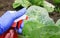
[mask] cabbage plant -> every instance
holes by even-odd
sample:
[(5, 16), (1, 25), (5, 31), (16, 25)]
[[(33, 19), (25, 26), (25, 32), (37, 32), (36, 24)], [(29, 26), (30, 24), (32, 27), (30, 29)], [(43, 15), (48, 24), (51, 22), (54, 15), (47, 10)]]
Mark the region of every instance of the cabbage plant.
[(33, 5), (40, 6), (44, 8), (49, 12), (53, 12), (55, 7), (55, 6), (48, 2), (44, 0), (15, 0), (15, 2), (13, 4), (13, 8), (16, 8), (20, 6), (27, 8), (28, 8)]

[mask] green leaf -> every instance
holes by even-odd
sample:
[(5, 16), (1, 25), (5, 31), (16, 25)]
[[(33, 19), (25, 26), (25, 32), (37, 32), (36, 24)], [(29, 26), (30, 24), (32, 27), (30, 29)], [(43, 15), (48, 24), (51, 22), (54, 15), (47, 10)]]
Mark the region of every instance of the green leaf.
[(26, 7), (26, 8), (32, 4), (27, 0), (15, 0), (15, 2), (13, 4), (13, 8), (16, 8), (21, 5), (22, 7)]
[(27, 0), (20, 0), (20, 2), (22, 6), (27, 8), (27, 7), (31, 5), (31, 3)]
[(44, 0), (29, 0), (29, 2), (33, 5), (42, 5)]
[(55, 6), (50, 3), (49, 3), (46, 1), (44, 1), (43, 5), (45, 9), (49, 12), (53, 12), (55, 7)]
[(52, 21), (54, 20), (48, 17), (42, 16), (41, 15), (38, 19), (40, 23), (44, 23), (43, 24), (48, 26), (51, 25), (55, 25), (54, 21)]
[(13, 8), (16, 8), (21, 5), (19, 0), (15, 0), (15, 2), (13, 4)]
[(60, 38), (60, 30), (59, 26), (46, 26), (38, 22), (32, 21), (27, 21), (29, 22), (25, 22), (25, 25), (23, 29), (23, 35), (27, 38)]
[[(25, 20), (23, 31), (23, 35), (26, 37), (30, 38), (32, 34), (31, 35), (32, 31), (35, 32), (34, 30), (37, 30), (43, 26), (43, 24), (38, 22), (39, 21), (30, 21), (32, 20), (26, 22)], [(35, 36), (31, 37), (33, 38)], [(38, 31), (37, 32), (38, 34)]]
[[(41, 29), (35, 30), (35, 31), (31, 33), (32, 35), (30, 36), (34, 38), (37, 37), (35, 38), (39, 37), (37, 38), (60, 38), (60, 30), (59, 26), (44, 26), (40, 28)], [(35, 35), (37, 34), (37, 36)], [(38, 32), (38, 35), (37, 33)], [(33, 37), (33, 36), (34, 36), (34, 37)]]
[(39, 15), (49, 16), (47, 11), (43, 8), (38, 6), (31, 6), (27, 9), (27, 13), (26, 14), (30, 17), (28, 18), (36, 19), (40, 16)]
[(29, 20), (35, 20), (39, 21), (39, 22), (44, 24), (45, 25), (54, 25), (55, 24), (53, 20), (49, 17), (48, 12), (47, 13), (46, 9), (43, 8), (38, 6), (33, 6), (29, 7), (27, 11), (27, 15), (29, 16)]

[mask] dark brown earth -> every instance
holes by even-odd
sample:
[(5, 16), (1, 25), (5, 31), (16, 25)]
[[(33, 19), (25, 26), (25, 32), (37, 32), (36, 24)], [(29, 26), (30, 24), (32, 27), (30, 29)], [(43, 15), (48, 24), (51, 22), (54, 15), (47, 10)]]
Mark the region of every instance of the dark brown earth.
[[(12, 7), (12, 2), (13, 4), (14, 0), (0, 0), (0, 17), (3, 13), (4, 14), (5, 11), (10, 10), (14, 10)], [(60, 13), (59, 13), (55, 11), (49, 14), (50, 16), (55, 22), (59, 19), (60, 19)], [(48, 1), (53, 4), (53, 1), (51, 0), (46, 0)]]
[(55, 22), (59, 19), (60, 19), (60, 13), (54, 11), (54, 12), (49, 14), (50, 16)]
[(12, 5), (12, 3), (15, 1), (13, 0), (0, 0), (0, 17), (3, 13), (4, 14), (5, 11), (9, 10), (13, 10)]

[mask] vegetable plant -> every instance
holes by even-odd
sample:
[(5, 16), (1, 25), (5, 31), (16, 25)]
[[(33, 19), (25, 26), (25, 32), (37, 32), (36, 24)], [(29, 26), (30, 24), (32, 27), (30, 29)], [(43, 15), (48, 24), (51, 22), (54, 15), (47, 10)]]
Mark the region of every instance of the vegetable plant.
[[(36, 20), (44, 24), (46, 24), (47, 25), (49, 23), (50, 26), (52, 24), (53, 26), (54, 23), (53, 20), (49, 17), (47, 10), (45, 10), (46, 9), (38, 6), (32, 6), (27, 9), (27, 13), (26, 13), (29, 16), (29, 20), (32, 20), (33, 19), (33, 20)], [(50, 24), (50, 23), (52, 23)], [(43, 10), (43, 11), (42, 11)], [(50, 20), (50, 21), (49, 21)]]
[[(51, 26), (49, 25), (53, 26), (54, 26), (54, 23), (52, 19), (51, 20), (48, 14), (47, 10), (44, 10), (46, 9), (38, 6), (32, 6), (27, 9), (27, 13), (25, 13), (29, 16), (29, 20), (24, 22), (25, 25), (23, 29), (23, 35), (27, 38), (40, 38), (40, 32), (39, 32), (41, 27), (46, 26)], [(37, 10), (37, 11), (36, 12), (36, 10)], [(43, 10), (43, 11), (42, 12), (42, 10)], [(47, 20), (46, 21), (46, 19), (47, 19)], [(47, 24), (47, 22), (48, 22), (48, 23)], [(50, 23), (51, 24), (49, 24), (49, 23)], [(36, 30), (37, 30), (37, 31), (36, 32)], [(35, 33), (35, 34), (34, 35), (34, 33)]]
[(40, 6), (44, 8), (49, 12), (55, 11), (54, 10), (55, 6), (48, 2), (44, 0), (15, 0), (15, 2), (13, 4), (13, 8), (16, 8), (20, 6), (28, 8), (29, 7), (33, 5)]
[[(54, 22), (49, 16), (47, 10), (45, 10), (45, 9), (38, 6), (31, 6), (31, 7), (27, 9), (27, 13), (25, 13), (29, 16), (29, 20), (28, 20), (24, 22), (23, 35), (25, 38), (60, 38), (60, 25), (59, 27), (60, 23), (60, 20), (58, 20), (55, 24)], [(42, 9), (43, 11), (44, 12), (41, 11)], [(29, 10), (30, 10), (30, 11), (29, 12)]]

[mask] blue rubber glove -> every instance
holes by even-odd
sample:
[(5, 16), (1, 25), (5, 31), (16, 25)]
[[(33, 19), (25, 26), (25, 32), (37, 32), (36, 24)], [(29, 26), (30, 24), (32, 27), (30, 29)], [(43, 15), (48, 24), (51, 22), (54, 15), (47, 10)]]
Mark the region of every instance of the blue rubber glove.
[(25, 14), (26, 10), (26, 8), (24, 8), (18, 11), (14, 11), (12, 14), (10, 11), (7, 11), (5, 14), (0, 17), (0, 34), (2, 34), (8, 30), (11, 26), (13, 24), (14, 20), (20, 17)]

